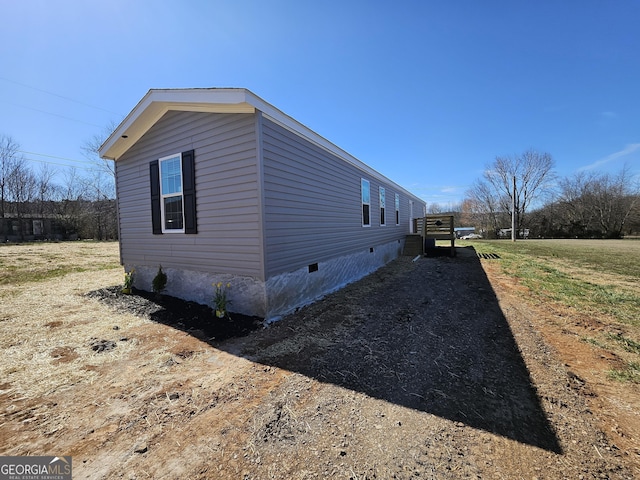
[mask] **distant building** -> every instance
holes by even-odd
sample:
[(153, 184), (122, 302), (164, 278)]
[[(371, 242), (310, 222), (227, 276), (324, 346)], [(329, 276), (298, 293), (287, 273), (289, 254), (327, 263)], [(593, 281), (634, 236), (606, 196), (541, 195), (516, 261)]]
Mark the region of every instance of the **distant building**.
[[(511, 238), (511, 234), (512, 230), (511, 228), (503, 228), (498, 230), (498, 238)], [(521, 229), (519, 232), (518, 238), (528, 239), (529, 235), (529, 229)]]
[(463, 236), (475, 233), (475, 227), (456, 227), (458, 228), (454, 228), (454, 230), (455, 234), (458, 239), (462, 237)]
[(20, 217), (14, 216), (6, 216), (0, 219), (0, 241), (4, 243), (9, 242), (18, 242), (48, 240), (61, 240), (65, 239), (65, 231), (62, 222), (52, 216), (27, 214)]

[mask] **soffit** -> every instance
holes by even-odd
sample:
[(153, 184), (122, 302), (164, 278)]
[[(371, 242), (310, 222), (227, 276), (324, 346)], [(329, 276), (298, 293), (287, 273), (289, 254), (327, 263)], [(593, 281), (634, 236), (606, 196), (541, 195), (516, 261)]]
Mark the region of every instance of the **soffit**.
[(183, 90), (150, 90), (115, 130), (99, 149), (99, 153), (102, 158), (117, 160), (130, 148), (168, 111), (186, 111), (212, 113), (251, 113), (255, 112), (255, 107), (246, 101), (248, 92), (244, 89), (185, 89)]

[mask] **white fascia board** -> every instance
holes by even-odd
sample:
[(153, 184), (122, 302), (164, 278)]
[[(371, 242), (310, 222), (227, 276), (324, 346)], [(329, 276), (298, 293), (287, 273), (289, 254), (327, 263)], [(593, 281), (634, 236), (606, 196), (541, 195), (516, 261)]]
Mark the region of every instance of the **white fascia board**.
[(275, 122), (287, 129), (294, 132), (359, 169), (365, 176), (369, 176), (390, 185), (394, 188), (421, 202), (421, 199), (326, 139), (245, 88), (195, 88), (193, 89), (151, 89), (140, 101), (99, 149), (100, 157), (113, 160), (117, 160), (147, 132), (165, 113), (171, 110), (216, 113), (253, 113), (258, 110)]
[(197, 89), (163, 90), (151, 89), (141, 100), (98, 150), (102, 158), (116, 160), (132, 146), (169, 110), (219, 113), (253, 113), (255, 108), (246, 102), (246, 89)]
[(410, 197), (422, 202), (417, 196), (375, 170), (371, 167), (299, 122), (266, 102), (251, 92), (247, 91), (248, 99), (248, 103), (254, 105), (256, 109), (262, 111), (265, 116), (283, 127), (300, 135), (328, 152), (333, 154), (362, 171), (364, 175), (367, 175), (391, 186), (399, 192), (403, 192)]

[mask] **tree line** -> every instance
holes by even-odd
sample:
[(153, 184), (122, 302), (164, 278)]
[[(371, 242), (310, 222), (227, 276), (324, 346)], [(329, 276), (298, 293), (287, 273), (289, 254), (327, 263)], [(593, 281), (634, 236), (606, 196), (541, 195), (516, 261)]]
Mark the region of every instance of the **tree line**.
[[(456, 226), (473, 226), (487, 238), (510, 236), (513, 221), (517, 238), (618, 238), (640, 234), (640, 178), (634, 175), (629, 166), (625, 166), (616, 174), (594, 171), (581, 171), (569, 177), (561, 178), (554, 171), (555, 164), (550, 154), (529, 150), (519, 155), (496, 157), (494, 161), (487, 165), (481, 178), (477, 179), (466, 193), (465, 198), (454, 210), (457, 217)], [(441, 210), (438, 205), (430, 206), (430, 211)]]
[[(528, 150), (518, 155), (496, 157), (485, 169), (483, 174), (466, 193), (464, 200), (452, 209), (458, 226), (471, 226), (488, 238), (511, 235), (512, 221), (518, 237), (543, 238), (616, 238), (640, 234), (640, 180), (627, 165), (616, 174), (585, 170), (565, 178), (559, 178), (555, 172), (555, 164), (550, 154)], [(114, 239), (118, 236), (113, 163), (101, 160), (96, 153), (103, 139), (99, 134), (86, 142), (82, 149), (88, 163), (94, 167), (89, 175), (80, 175), (74, 167), (58, 172), (46, 165), (35, 170), (21, 153), (19, 144), (10, 136), (0, 134), (0, 241), (22, 241), (42, 238), (59, 239), (84, 238), (101, 240)], [(443, 213), (444, 209), (436, 203), (428, 206), (429, 213)]]
[[(0, 134), (0, 241), (21, 241), (39, 239), (72, 239), (76, 238), (105, 240), (117, 238), (117, 221), (114, 182), (109, 166), (96, 164), (89, 175), (80, 175), (76, 169), (68, 168), (61, 172), (55, 170), (45, 164), (39, 169), (34, 168), (21, 152), (19, 144), (10, 136)], [(90, 157), (93, 146), (85, 146), (85, 151)], [(88, 164), (94, 160), (88, 158)]]

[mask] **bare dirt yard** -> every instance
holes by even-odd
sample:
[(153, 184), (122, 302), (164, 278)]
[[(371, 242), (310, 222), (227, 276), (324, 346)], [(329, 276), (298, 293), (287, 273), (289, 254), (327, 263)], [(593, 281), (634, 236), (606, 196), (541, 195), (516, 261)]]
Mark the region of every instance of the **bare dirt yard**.
[(580, 341), (574, 329), (589, 324), (575, 312), (526, 301), (526, 291), (514, 279), (503, 274), (495, 258), (480, 259), (473, 248), (458, 248), (458, 257), (401, 258), (361, 280), (265, 328), (246, 327), (237, 337), (224, 340), (199, 324), (206, 312), (184, 302), (156, 302), (150, 297), (121, 295), (112, 286), (122, 284), (122, 270), (117, 263), (117, 243), (0, 246), (0, 400), (0, 455), (73, 455), (74, 478), (178, 479), (301, 479), (324, 478), (362, 479), (457, 478), (552, 479), (628, 479), (640, 477), (640, 393), (637, 384), (614, 382), (600, 372), (619, 361)]

